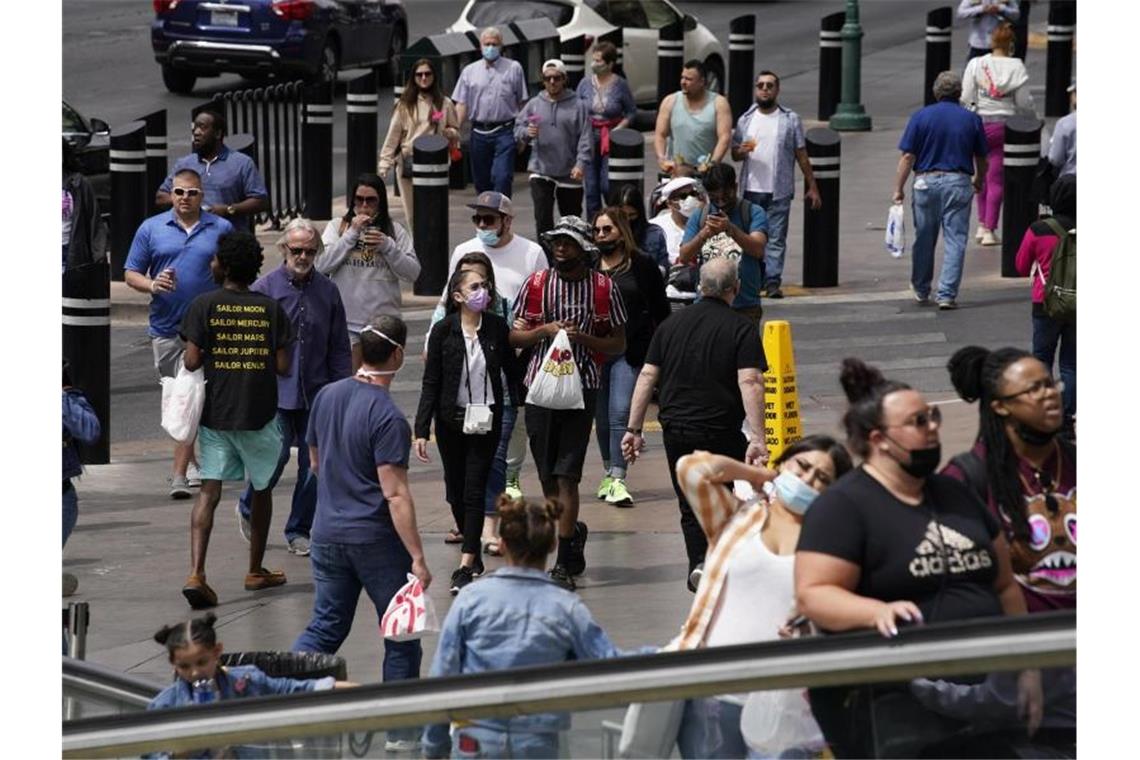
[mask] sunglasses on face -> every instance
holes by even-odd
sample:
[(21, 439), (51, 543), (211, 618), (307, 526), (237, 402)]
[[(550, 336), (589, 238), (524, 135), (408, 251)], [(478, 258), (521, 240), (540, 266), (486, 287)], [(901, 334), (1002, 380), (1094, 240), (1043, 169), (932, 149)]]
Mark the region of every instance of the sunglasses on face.
[(317, 254), (317, 249), (313, 248), (295, 247), (290, 246), (286, 248), (290, 255), (296, 257), (304, 256), (313, 257)]
[(765, 90), (774, 90), (778, 87), (777, 83), (773, 82), (757, 82), (756, 85), (756, 89)]
[(474, 214), (471, 218), (473, 224), (477, 226), (493, 226), (498, 224), (499, 218), (497, 215), (489, 214)]
[(679, 191), (672, 194), (669, 199), (671, 201), (682, 201), (688, 198), (693, 197), (695, 194), (689, 191)]
[(423, 71), (419, 72), (416, 72), (415, 75), (416, 78), (430, 78), (434, 76), (434, 73), (430, 71)]
[(371, 205), (378, 204), (379, 200), (379, 196), (365, 196), (355, 195), (354, 200), (357, 205)]
[(934, 426), (940, 426), (942, 421), (942, 414), (940, 408), (936, 407), (929, 407), (924, 411), (916, 413), (907, 418), (903, 423), (896, 425), (890, 425), (887, 427), (912, 427), (920, 429), (924, 429)]
[(552, 76), (544, 76), (543, 79), (546, 82), (551, 83), (561, 81), (565, 79), (565, 75), (556, 75)]
[(612, 233), (615, 228), (610, 225), (603, 225), (594, 228), (595, 236), (607, 236)]
[(177, 197), (183, 197), (194, 198), (200, 196), (202, 192), (199, 188), (189, 188), (175, 187), (172, 191), (173, 195)]

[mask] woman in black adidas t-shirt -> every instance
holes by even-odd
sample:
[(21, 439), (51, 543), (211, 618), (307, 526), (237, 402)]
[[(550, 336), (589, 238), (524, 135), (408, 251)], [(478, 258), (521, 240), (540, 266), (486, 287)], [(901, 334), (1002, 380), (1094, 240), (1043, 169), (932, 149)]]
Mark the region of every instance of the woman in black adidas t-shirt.
[[(928, 406), (922, 395), (903, 383), (885, 380), (879, 371), (856, 359), (845, 359), (840, 378), (850, 406), (844, 418), (849, 446), (864, 460), (862, 466), (845, 475), (815, 501), (806, 515), (796, 554), (795, 578), (798, 609), (823, 630), (834, 632), (874, 628), (887, 637), (896, 636), (899, 623), (919, 624), (1026, 612), (1024, 600), (1012, 576), (1008, 545), (995, 519), (962, 483), (933, 473), (940, 462), (939, 409)], [(837, 756), (914, 756), (923, 746), (920, 737), (947, 735), (962, 726), (925, 710), (902, 687), (890, 686), (874, 689), (875, 731), (866, 731), (871, 721), (853, 720), (844, 703), (848, 690), (812, 690), (812, 708)], [(1025, 671), (1021, 687), (1030, 709), (1031, 727), (1041, 720), (1040, 678), (1036, 671)], [(896, 721), (884, 721), (885, 715), (907, 716)]]

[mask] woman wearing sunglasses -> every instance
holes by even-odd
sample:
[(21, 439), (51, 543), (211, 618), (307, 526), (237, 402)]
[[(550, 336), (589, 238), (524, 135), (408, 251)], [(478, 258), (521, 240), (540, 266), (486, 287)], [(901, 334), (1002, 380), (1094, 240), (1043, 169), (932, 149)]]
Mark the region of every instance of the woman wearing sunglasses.
[[(962, 482), (935, 473), (941, 458), (939, 408), (928, 405), (921, 393), (900, 382), (884, 379), (880, 371), (850, 357), (843, 362), (840, 381), (850, 404), (844, 418), (849, 446), (864, 462), (816, 499), (805, 518), (796, 551), (795, 572), (796, 598), (800, 611), (826, 633), (872, 628), (888, 638), (898, 635), (899, 626), (1026, 613), (1026, 602), (1012, 574), (1009, 545), (997, 521)], [(967, 725), (923, 707), (905, 683), (811, 690), (812, 711), (837, 757), (918, 756), (927, 743), (950, 735)], [(1041, 674), (1023, 670), (1017, 682), (1017, 701), (1031, 734), (1042, 719)]]
[(434, 65), (429, 59), (418, 59), (412, 68), (390, 120), (388, 132), (380, 151), (377, 173), (384, 178), (395, 165), (401, 201), (407, 225), (411, 228), (413, 224), (412, 151), (414, 139), (427, 134), (441, 135), (448, 139), (453, 148), (458, 146), (459, 126), (455, 105), (442, 91)]
[(980, 422), (975, 446), (952, 459), (942, 473), (966, 483), (988, 507), (1001, 524), (1010, 548), (1013, 572), (1030, 612), (1077, 608), (1076, 517), (1076, 446), (1060, 436), (1063, 424), (1062, 383), (1054, 380), (1045, 365), (1026, 351), (1010, 347), (992, 351), (971, 345), (956, 352), (948, 364), (951, 380), (959, 395), (967, 402), (978, 401)]
[(638, 249), (625, 212), (620, 206), (605, 207), (595, 218), (593, 229), (594, 243), (599, 251), (598, 271), (609, 276), (620, 291), (628, 318), (626, 329), (626, 352), (608, 357), (601, 369), (601, 381), (595, 409), (595, 430), (605, 472), (597, 490), (597, 498), (617, 507), (633, 507), (633, 500), (626, 483), (626, 464), (621, 451), (621, 440), (626, 431), (634, 387), (656, 326), (669, 316), (671, 308), (666, 298), (664, 280), (655, 262)]
[(324, 251), (315, 262), (317, 270), (331, 279), (338, 287), (345, 307), (352, 351), (354, 373), (360, 366), (362, 361), (359, 333), (375, 314), (401, 315), (401, 299), (400, 280), (413, 284), (420, 272), (421, 266), (414, 250), (412, 237), (403, 226), (392, 221), (389, 215), (386, 188), (382, 179), (375, 174), (365, 173), (358, 176), (350, 207), (342, 218), (330, 220), (322, 236)]
[(423, 386), (415, 422), (414, 452), (421, 462), (428, 462), (428, 441), (433, 421), (437, 446), (443, 464), (446, 495), (457, 527), (461, 527), (463, 548), (460, 567), (452, 574), (450, 591), (454, 595), (485, 571), (479, 547), (485, 516), (486, 486), (492, 462), (499, 447), (505, 405), (517, 405), (520, 399), (521, 368), (508, 340), (510, 327), (506, 319), (489, 311), (495, 296), (493, 281), (471, 269), (457, 269), (448, 282), (446, 316), (430, 330), (423, 380)]

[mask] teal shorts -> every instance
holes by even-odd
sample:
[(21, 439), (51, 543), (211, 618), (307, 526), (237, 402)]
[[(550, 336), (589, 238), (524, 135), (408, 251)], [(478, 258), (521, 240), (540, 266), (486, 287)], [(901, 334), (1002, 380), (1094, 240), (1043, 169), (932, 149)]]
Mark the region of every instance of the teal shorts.
[(202, 480), (238, 481), (249, 480), (256, 492), (267, 488), (276, 469), (282, 446), (282, 439), (276, 417), (261, 429), (252, 431), (230, 430), (218, 430), (203, 426), (199, 427), (200, 471)]

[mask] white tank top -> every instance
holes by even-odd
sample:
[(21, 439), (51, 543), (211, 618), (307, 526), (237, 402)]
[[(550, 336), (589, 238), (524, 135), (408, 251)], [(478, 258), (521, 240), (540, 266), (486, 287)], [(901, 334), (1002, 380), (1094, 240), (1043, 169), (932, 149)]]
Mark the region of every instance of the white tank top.
[(729, 557), (725, 579), (717, 610), (710, 624), (705, 643), (708, 647), (760, 642), (778, 639), (778, 628), (789, 619), (794, 603), (794, 555), (780, 556), (770, 551), (761, 539), (761, 532), (768, 519), (767, 514), (762, 524), (738, 544)]

